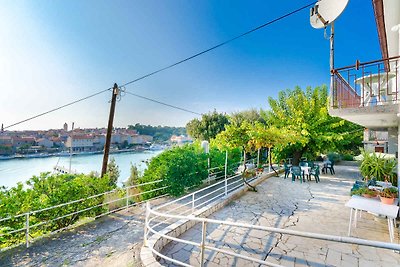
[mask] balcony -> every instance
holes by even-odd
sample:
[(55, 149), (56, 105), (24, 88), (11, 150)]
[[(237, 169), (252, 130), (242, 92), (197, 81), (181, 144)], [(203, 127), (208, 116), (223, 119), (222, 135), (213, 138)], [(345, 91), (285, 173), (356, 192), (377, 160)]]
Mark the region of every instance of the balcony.
[(332, 75), (332, 80), (330, 110), (331, 115), (340, 117), (369, 128), (373, 128), (392, 127), (397, 126), (397, 115), (399, 111), (400, 96), (399, 95), (400, 79), (399, 75), (400, 67), (400, 56), (391, 58), (363, 63), (357, 62), (355, 65), (333, 70)]

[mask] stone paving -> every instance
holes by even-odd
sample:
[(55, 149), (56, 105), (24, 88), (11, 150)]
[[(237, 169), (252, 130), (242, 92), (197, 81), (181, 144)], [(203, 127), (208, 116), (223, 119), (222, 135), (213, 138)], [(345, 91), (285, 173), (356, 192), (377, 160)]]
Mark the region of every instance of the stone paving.
[[(335, 235), (347, 236), (350, 209), (343, 206), (350, 197), (349, 192), (354, 180), (359, 177), (358, 167), (352, 166), (335, 166), (336, 175), (321, 175), (321, 182), (317, 184), (313, 181), (300, 184), (299, 180), (292, 184), (291, 179), (271, 178), (257, 187), (258, 192), (248, 192), (208, 218), (230, 221), (302, 231)], [(389, 250), (333, 242), (272, 233), (229, 226), (221, 226), (209, 224), (207, 228), (206, 242), (210, 245), (284, 266), (400, 266), (400, 255)], [(352, 237), (389, 242), (389, 237), (386, 219), (363, 213), (363, 217), (358, 222), (357, 228), (352, 230)], [(200, 253), (198, 248), (180, 243), (172, 242), (163, 249), (162, 254), (195, 266), (200, 266)], [(259, 266), (259, 264), (224, 254), (209, 251), (205, 253), (206, 266)], [(201, 241), (201, 225), (197, 225), (179, 237), (196, 242)], [(399, 242), (399, 230), (395, 229), (395, 242)], [(168, 266), (176, 266), (161, 259), (160, 264)]]

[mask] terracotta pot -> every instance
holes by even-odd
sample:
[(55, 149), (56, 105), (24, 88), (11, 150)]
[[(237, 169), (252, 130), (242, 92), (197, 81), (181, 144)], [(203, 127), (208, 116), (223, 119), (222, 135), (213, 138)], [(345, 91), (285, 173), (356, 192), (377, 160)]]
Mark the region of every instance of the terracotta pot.
[(391, 204), (393, 204), (395, 199), (393, 198), (388, 198), (380, 196), (380, 199), (383, 204), (393, 205)]
[(374, 195), (366, 194), (362, 194), (363, 197), (368, 198), (372, 198), (376, 196)]

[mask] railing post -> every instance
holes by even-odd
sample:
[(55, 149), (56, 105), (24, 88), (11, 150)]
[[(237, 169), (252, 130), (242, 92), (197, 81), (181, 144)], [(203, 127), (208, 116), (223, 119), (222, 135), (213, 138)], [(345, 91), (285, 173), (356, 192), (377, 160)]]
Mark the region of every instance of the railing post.
[(201, 248), (200, 246), (201, 252), (201, 262), (200, 260), (201, 267), (205, 266), (204, 265), (204, 257), (205, 247), (206, 231), (206, 223), (204, 220), (202, 223), (202, 235)]
[(194, 213), (195, 205), (195, 195), (196, 194), (192, 193), (192, 213)]
[(25, 231), (26, 239), (26, 247), (29, 248), (29, 213), (30, 212), (26, 213)]
[(147, 238), (148, 228), (148, 224), (150, 213), (150, 204), (148, 200), (146, 203), (146, 213), (145, 217), (144, 234), (144, 243), (143, 241), (144, 246), (147, 246)]
[(226, 151), (225, 166), (225, 196), (227, 196), (227, 173), (228, 157), (228, 151)]
[(129, 190), (128, 189), (130, 188), (126, 187), (126, 208), (128, 208), (129, 204)]

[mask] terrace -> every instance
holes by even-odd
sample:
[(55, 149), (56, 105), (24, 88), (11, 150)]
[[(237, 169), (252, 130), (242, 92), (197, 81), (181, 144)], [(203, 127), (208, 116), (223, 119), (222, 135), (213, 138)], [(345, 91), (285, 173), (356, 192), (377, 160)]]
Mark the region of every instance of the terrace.
[[(142, 250), (141, 256), (145, 266), (257, 266), (265, 265), (270, 266), (400, 266), (400, 256), (391, 250), (365, 245), (365, 241), (391, 245), (386, 219), (365, 212), (359, 220), (357, 227), (352, 229), (352, 237), (347, 239), (350, 209), (345, 207), (345, 203), (350, 199), (349, 191), (355, 179), (361, 178), (357, 166), (337, 166), (335, 175), (321, 175), (321, 183), (309, 182), (301, 184), (282, 177), (271, 177), (259, 183), (257, 192), (248, 192), (233, 196), (233, 200), (214, 203), (211, 214), (203, 209), (197, 210), (197, 202), (194, 194), (181, 199), (181, 210), (167, 208), (167, 203), (161, 209), (148, 207), (146, 219), (145, 246)], [(399, 231), (395, 229), (394, 245), (399, 247)], [(161, 219), (166, 219), (165, 228), (159, 228)], [(330, 239), (323, 239), (328, 235), (337, 237)], [(185, 209), (191, 215), (184, 217)], [(176, 227), (180, 224), (184, 227)]]

